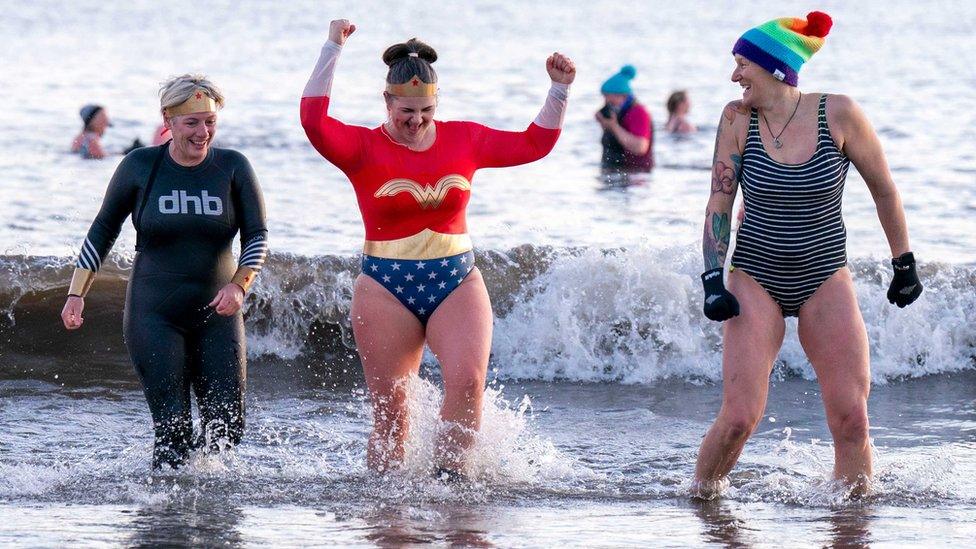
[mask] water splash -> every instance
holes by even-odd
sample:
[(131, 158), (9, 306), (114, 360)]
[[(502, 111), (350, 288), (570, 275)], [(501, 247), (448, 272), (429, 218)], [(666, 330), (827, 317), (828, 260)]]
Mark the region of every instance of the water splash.
[[(526, 395), (519, 403), (510, 402), (503, 395), (500, 387), (487, 387), (484, 397), (481, 429), (476, 433), (474, 446), (465, 455), (465, 475), (482, 483), (489, 483), (494, 486), (534, 485), (543, 480), (565, 479), (586, 472), (585, 468), (563, 454), (549, 441), (533, 433), (531, 426), (531, 402)], [(435, 462), (435, 442), (444, 425), (439, 415), (442, 391), (430, 381), (414, 376), (407, 383), (410, 432), (405, 443), (404, 469), (409, 476), (430, 478)]]

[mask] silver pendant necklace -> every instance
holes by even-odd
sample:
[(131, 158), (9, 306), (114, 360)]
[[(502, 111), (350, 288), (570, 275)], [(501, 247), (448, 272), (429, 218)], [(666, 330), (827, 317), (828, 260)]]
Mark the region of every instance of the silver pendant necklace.
[(779, 137), (785, 132), (785, 130), (794, 117), (798, 109), (802, 96), (802, 92), (799, 92), (798, 99), (793, 112), (779, 133), (774, 136), (764, 112), (761, 114), (769, 132), (773, 137), (773, 145), (776, 150), (782, 148), (783, 144)]

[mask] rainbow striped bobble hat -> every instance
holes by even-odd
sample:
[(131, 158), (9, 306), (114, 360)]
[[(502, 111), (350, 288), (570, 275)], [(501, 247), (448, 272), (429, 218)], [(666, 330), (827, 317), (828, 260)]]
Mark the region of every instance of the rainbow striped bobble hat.
[(733, 46), (732, 53), (740, 55), (759, 65), (779, 80), (791, 86), (797, 86), (799, 70), (806, 61), (821, 48), (832, 25), (832, 19), (826, 13), (815, 11), (809, 13), (805, 19), (792, 17), (775, 19), (753, 28), (744, 33)]

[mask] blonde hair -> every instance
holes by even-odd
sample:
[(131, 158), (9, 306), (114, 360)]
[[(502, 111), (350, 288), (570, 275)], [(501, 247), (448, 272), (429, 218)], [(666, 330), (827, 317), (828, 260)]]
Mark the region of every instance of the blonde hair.
[(224, 104), (224, 96), (216, 85), (207, 79), (206, 75), (198, 74), (186, 74), (170, 78), (162, 84), (159, 91), (161, 112), (181, 104), (189, 99), (197, 89), (202, 89), (204, 93), (214, 100), (218, 108), (222, 108)]

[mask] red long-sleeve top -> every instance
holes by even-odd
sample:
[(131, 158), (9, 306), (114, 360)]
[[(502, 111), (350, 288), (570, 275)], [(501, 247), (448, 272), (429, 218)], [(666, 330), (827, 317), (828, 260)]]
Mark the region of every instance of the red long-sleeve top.
[(436, 140), (426, 151), (414, 151), (394, 141), (381, 126), (372, 129), (344, 124), (328, 115), (329, 97), (303, 97), (301, 104), (301, 120), (309, 140), (320, 154), (344, 172), (353, 184), (364, 224), (367, 241), (395, 240), (412, 236), (427, 229), (444, 234), (467, 234), (466, 209), (470, 196), (470, 182), (476, 169), (519, 165), (537, 160), (548, 154), (556, 143), (560, 130), (544, 128), (534, 123), (522, 132), (502, 131), (466, 121), (436, 122)]

